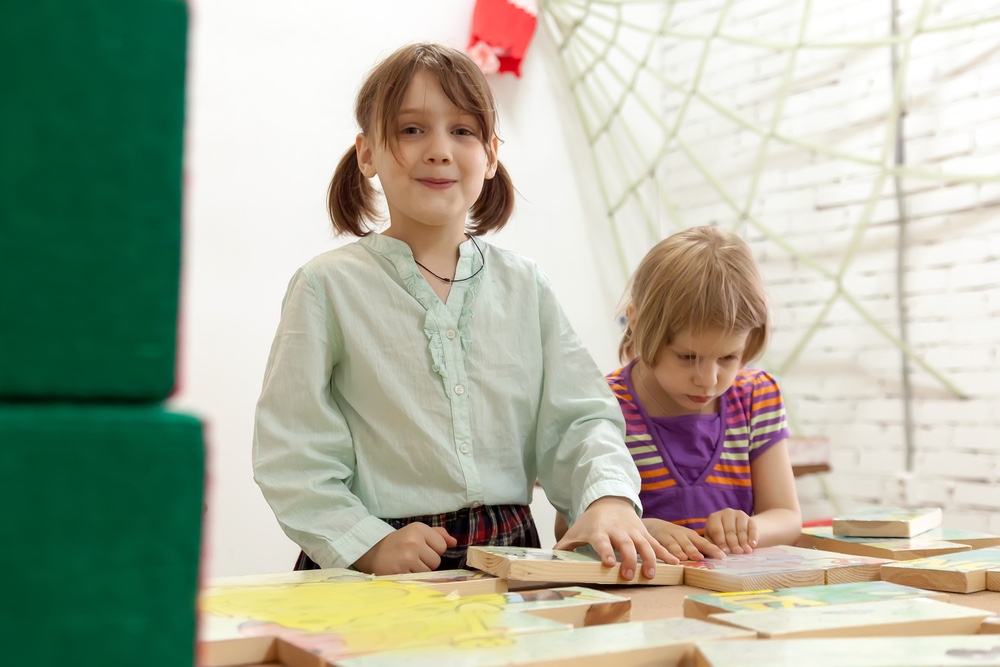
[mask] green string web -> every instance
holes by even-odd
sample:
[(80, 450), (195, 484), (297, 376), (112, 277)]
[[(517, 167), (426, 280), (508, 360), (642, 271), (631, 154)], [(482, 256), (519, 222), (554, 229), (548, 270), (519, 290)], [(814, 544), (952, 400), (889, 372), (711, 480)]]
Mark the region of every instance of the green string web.
[[(933, 163), (905, 164), (897, 155), (906, 83), (915, 42), (943, 34), (963, 35), (968, 40), (980, 39), (977, 31), (1000, 21), (1000, 9), (989, 9), (977, 16), (949, 19), (929, 0), (910, 1), (897, 15), (898, 31), (892, 32), (892, 6), (885, 2), (883, 22), (864, 20), (841, 31), (843, 39), (809, 39), (811, 25), (829, 19), (830, 3), (715, 0), (541, 0), (540, 21), (559, 54), (570, 91), (590, 149), (623, 280), (650, 246), (671, 232), (689, 226), (683, 188), (672, 184), (680, 171), (695, 171), (724, 208), (714, 221), (755, 238), (755, 251), (769, 244), (789, 258), (814, 281), (818, 277), (830, 290), (815, 316), (780, 359), (769, 359), (766, 365), (780, 374), (792, 367), (838, 301), (848, 304), (862, 319), (957, 398), (964, 393), (887, 325), (884, 313), (875, 313), (850, 290), (845, 279), (880, 211), (888, 203), (904, 208), (906, 195), (922, 188), (918, 185), (902, 191), (902, 182), (932, 187), (1000, 182), (1000, 169), (964, 174)], [(831, 263), (801, 249), (788, 234), (775, 230), (754, 210), (762, 196), (762, 180), (786, 170), (825, 163), (842, 164), (846, 173), (867, 173), (871, 190), (848, 214), (846, 243)], [(806, 130), (796, 131), (785, 110), (791, 94), (822, 78), (833, 62), (867, 58), (886, 81), (875, 142), (861, 149), (836, 140), (836, 130), (814, 137)], [(697, 127), (707, 117), (757, 144), (738, 187), (731, 185), (720, 165), (708, 164), (688, 135), (704, 138), (705, 130)], [(785, 61), (765, 84), (747, 80), (726, 91), (712, 90), (720, 56), (735, 56), (773, 65)], [(982, 39), (981, 57), (964, 67), (997, 67), (998, 40), (993, 32)], [(753, 12), (784, 16), (784, 25), (760, 32), (782, 39), (766, 39), (754, 34)], [(906, 220), (905, 210), (894, 210), (893, 226)], [(962, 13), (962, 3), (947, 3)], [(845, 116), (844, 134), (852, 132)], [(741, 97), (757, 105), (738, 103)]]

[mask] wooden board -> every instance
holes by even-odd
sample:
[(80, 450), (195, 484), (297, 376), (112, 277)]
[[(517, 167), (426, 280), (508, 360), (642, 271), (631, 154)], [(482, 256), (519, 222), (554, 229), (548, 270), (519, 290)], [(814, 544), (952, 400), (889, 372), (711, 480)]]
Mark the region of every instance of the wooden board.
[(500, 646), (471, 646), (451, 645), (389, 652), (335, 661), (336, 667), (518, 667), (650, 667), (675, 667), (688, 665), (694, 654), (694, 642), (709, 642), (719, 640), (750, 639), (754, 633), (735, 628), (688, 619), (674, 618), (585, 628), (536, 636), (526, 635), (509, 637), (507, 642)]
[(996, 546), (1000, 546), (1000, 535), (954, 528), (939, 527), (921, 534), (920, 536), (929, 539), (933, 539), (968, 545), (973, 549), (978, 549)]
[(372, 579), (378, 581), (393, 581), (415, 583), (431, 589), (445, 593), (453, 593), (463, 596), (481, 595), (495, 593), (503, 593), (507, 591), (507, 581), (483, 572), (465, 569), (457, 570), (442, 570), (433, 572), (393, 575), (377, 576)]
[(791, 546), (779, 546), (770, 548), (787, 554), (799, 556), (808, 564), (823, 570), (826, 576), (825, 583), (832, 584), (873, 581), (877, 581), (881, 578), (880, 574), (881, 566), (894, 561), (890, 559), (848, 555), (816, 549), (807, 549)]
[(847, 554), (895, 560), (909, 560), (971, 550), (971, 546), (961, 543), (932, 539), (928, 537), (935, 529), (912, 538), (880, 538), (839, 536), (833, 535), (831, 527), (804, 527), (797, 546)]
[(771, 667), (807, 666), (812, 667), (900, 667), (979, 666), (1000, 666), (1000, 653), (996, 637), (981, 635), (958, 635), (954, 636), (854, 638), (848, 639), (802, 639), (755, 641), (708, 642), (697, 645), (694, 666), (699, 667), (738, 667), (744, 665), (767, 665)]
[(713, 615), (710, 620), (756, 631), (761, 639), (823, 637), (908, 636), (974, 634), (991, 612), (925, 598), (909, 598), (812, 607), (758, 611), (725, 612)]
[(884, 565), (881, 572), (883, 580), (901, 584), (934, 590), (962, 593), (981, 591), (986, 589), (986, 575), (989, 570), (1000, 568), (1000, 548), (995, 547), (949, 554), (930, 558), (902, 561)]
[(468, 565), (504, 579), (522, 581), (549, 582), (563, 582), (622, 585), (644, 584), (661, 585), (679, 585), (682, 581), (684, 572), (681, 566), (657, 563), (656, 574), (652, 581), (638, 574), (632, 581), (620, 577), (620, 563), (608, 568), (597, 558), (576, 552), (513, 547), (469, 547), (467, 561)]
[(941, 526), (942, 514), (940, 507), (933, 508), (867, 508), (832, 518), (832, 530), (834, 535), (864, 537), (911, 537)]
[(685, 568), (684, 584), (716, 591), (744, 591), (851, 582), (879, 580), (881, 566), (889, 561), (790, 546), (776, 546), (765, 548), (755, 549), (753, 553), (731, 555), (724, 559), (705, 559), (701, 561), (684, 561), (680, 564)]
[(725, 612), (748, 611), (762, 611), (777, 609), (807, 607), (920, 597), (928, 597), (942, 601), (948, 601), (947, 594), (880, 581), (827, 585), (739, 592), (714, 593), (688, 596), (683, 600), (683, 613), (685, 617), (707, 620), (710, 615)]
[[(627, 622), (631, 614), (631, 599), (598, 590), (582, 587), (557, 587), (502, 593), (507, 610), (530, 614), (578, 627)], [(483, 598), (476, 596), (468, 599), (473, 603)]]
[(416, 583), (440, 592), (462, 595), (477, 595), (493, 593), (502, 593), (507, 591), (506, 581), (479, 571), (464, 569), (444, 570), (422, 573), (375, 576), (349, 569), (337, 568), (212, 578), (206, 581), (201, 588), (207, 589), (311, 583), (355, 583), (369, 581), (395, 581)]
[(986, 576), (986, 589), (992, 591), (1000, 591), (1000, 569), (988, 570)]
[(1000, 634), (1000, 615), (993, 615), (984, 620), (979, 630), (979, 634)]

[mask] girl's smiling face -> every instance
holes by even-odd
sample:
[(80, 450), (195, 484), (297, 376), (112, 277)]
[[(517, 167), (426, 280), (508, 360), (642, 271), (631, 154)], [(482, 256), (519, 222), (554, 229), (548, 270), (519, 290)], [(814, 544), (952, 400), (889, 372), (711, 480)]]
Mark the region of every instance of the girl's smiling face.
[(709, 328), (696, 335), (687, 330), (681, 332), (660, 351), (654, 363), (648, 365), (649, 373), (645, 377), (651, 377), (655, 382), (647, 381), (641, 385), (647, 393), (651, 393), (652, 401), (645, 404), (647, 411), (653, 412), (658, 405), (663, 417), (690, 414), (710, 414), (718, 410), (718, 398), (731, 387), (741, 366), (749, 332), (728, 332), (715, 328)]
[(468, 212), (480, 195), (485, 180), (493, 177), (496, 171), (497, 138), (492, 138), (492, 156), (480, 139), (481, 129), (477, 117), (459, 108), (448, 98), (437, 79), (427, 71), (418, 71), (407, 88), (395, 123), (389, 122), (389, 130), (397, 133), (391, 139), (361, 134), (357, 139), (357, 154), (362, 173), (369, 178), (378, 175), (387, 202), (391, 224), (398, 229), (414, 230), (424, 226), (451, 226), (464, 231)]

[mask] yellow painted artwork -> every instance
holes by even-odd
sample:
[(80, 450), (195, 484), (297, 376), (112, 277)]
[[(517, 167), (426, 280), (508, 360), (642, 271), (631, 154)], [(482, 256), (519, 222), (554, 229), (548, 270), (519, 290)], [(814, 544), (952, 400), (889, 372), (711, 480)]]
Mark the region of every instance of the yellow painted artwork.
[(326, 657), (363, 654), (387, 649), (445, 643), (458, 647), (502, 646), (510, 642), (507, 632), (548, 631), (565, 627), (560, 624), (532, 616), (504, 611), (508, 603), (503, 593), (465, 597), (447, 595), (418, 585), (395, 582), (320, 583), (207, 590), (200, 599), (200, 611), (215, 616), (241, 620), (237, 631), (242, 637), (261, 636), (278, 637), (308, 652)]

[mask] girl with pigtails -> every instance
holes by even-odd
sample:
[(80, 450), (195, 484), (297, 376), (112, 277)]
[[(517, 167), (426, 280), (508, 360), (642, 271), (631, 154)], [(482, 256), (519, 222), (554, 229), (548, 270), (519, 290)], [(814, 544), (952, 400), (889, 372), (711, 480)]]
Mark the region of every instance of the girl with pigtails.
[[(640, 519), (639, 476), (624, 442), (624, 421), (616, 400), (558, 304), (550, 284), (533, 262), (481, 239), (504, 226), (513, 212), (514, 188), (497, 155), (496, 108), (487, 80), (472, 60), (456, 49), (432, 44), (405, 45), (376, 66), (364, 81), (354, 108), (360, 132), (338, 166), (329, 189), (329, 212), (335, 230), (359, 240), (314, 258), (296, 272), (287, 288), (255, 415), (254, 476), (284, 532), (303, 549), (296, 568), (353, 567), (368, 573), (390, 574), (462, 567), (469, 545), (539, 547), (539, 538), (529, 507), (536, 478), (570, 525), (557, 549), (591, 544), (608, 567), (621, 558), (623, 577), (654, 576), (656, 560), (678, 562), (650, 534)], [(378, 232), (381, 195), (388, 211), (388, 227)], [(377, 175), (382, 195), (370, 182)]]

